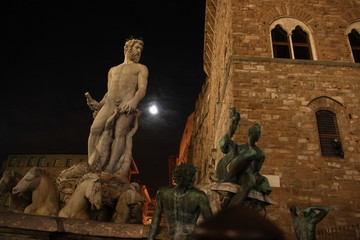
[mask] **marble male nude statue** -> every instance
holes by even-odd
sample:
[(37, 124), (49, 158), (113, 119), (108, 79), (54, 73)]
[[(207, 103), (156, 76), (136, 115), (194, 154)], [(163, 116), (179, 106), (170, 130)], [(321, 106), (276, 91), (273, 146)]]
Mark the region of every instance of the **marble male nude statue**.
[(118, 170), (116, 166), (121, 166), (120, 160), (126, 149), (126, 138), (136, 117), (137, 106), (140, 101), (145, 95), (147, 86), (148, 70), (146, 66), (139, 63), (144, 44), (142, 40), (136, 39), (130, 39), (125, 43), (124, 50), (125, 57), (124, 62), (110, 69), (108, 73), (108, 91), (100, 102), (95, 101), (87, 92), (86, 96), (88, 105), (95, 113), (88, 140), (88, 148), (89, 164), (92, 164), (90, 156), (94, 151), (101, 135), (103, 133), (105, 125), (109, 117), (113, 115), (115, 111), (119, 112), (118, 117), (115, 124), (114, 139), (111, 146), (110, 156), (107, 165), (103, 167), (103, 171), (107, 173), (112, 174)]

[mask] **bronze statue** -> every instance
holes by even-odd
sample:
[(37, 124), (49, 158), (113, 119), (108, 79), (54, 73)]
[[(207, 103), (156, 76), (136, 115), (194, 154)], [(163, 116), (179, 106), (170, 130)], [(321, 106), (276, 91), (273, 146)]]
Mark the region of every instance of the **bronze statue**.
[(259, 172), (265, 159), (265, 155), (261, 149), (256, 144), (261, 135), (261, 129), (259, 124), (254, 124), (248, 131), (248, 139), (247, 143), (239, 145), (235, 142), (232, 139), (240, 120), (240, 115), (236, 110), (236, 108), (231, 108), (230, 113), (231, 123), (229, 129), (222, 137), (219, 143), (222, 151), (225, 155), (218, 163), (216, 169), (216, 174), (217, 182), (230, 182), (241, 186), (241, 190), (234, 195), (229, 201), (231, 206), (243, 204), (251, 190), (254, 189), (265, 194), (269, 194), (271, 191), (269, 184), (266, 177), (262, 176)]
[[(295, 206), (291, 206), (290, 209), (291, 216), (294, 223), (294, 225), (296, 236), (298, 240), (315, 240), (316, 238), (316, 233), (315, 228), (316, 224), (320, 222), (327, 214), (329, 212), (329, 208), (324, 206), (312, 206), (307, 208), (302, 211), (301, 211), (299, 207)], [(298, 215), (299, 210), (301, 213), (302, 217)]]
[(162, 212), (163, 210), (168, 228), (169, 239), (174, 240), (182, 240), (191, 239), (191, 234), (193, 231), (200, 213), (201, 213), (205, 220), (212, 216), (212, 211), (209, 205), (209, 201), (207, 196), (203, 191), (199, 190), (193, 186), (195, 179), (195, 168), (192, 164), (187, 163), (177, 166), (173, 171), (173, 177), (176, 185), (172, 185), (163, 187), (158, 190), (156, 206), (148, 239), (152, 240), (157, 232), (159, 227)]

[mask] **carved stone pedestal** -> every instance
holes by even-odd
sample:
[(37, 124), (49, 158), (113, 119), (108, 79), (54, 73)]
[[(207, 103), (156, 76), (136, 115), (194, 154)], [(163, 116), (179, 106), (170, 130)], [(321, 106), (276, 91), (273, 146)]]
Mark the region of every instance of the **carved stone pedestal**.
[[(60, 240), (68, 239), (74, 240), (78, 239), (87, 240), (127, 239), (146, 239), (149, 231), (149, 226), (140, 224), (121, 224), (106, 222), (87, 220), (83, 220), (62, 218), (33, 215), (8, 212), (0, 212), (0, 239), (5, 240), (21, 240), (26, 239), (35, 240), (51, 240)], [(167, 239), (167, 231), (166, 227), (162, 227), (158, 236), (156, 237), (159, 239)]]

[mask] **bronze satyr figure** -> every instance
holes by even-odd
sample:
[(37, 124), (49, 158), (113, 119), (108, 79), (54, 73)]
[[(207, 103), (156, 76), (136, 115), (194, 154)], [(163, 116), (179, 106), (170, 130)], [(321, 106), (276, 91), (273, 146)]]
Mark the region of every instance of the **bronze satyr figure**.
[[(294, 225), (296, 236), (298, 240), (315, 240), (316, 238), (316, 233), (315, 228), (316, 224), (320, 222), (327, 214), (329, 212), (329, 208), (324, 206), (312, 206), (307, 208), (302, 211), (296, 206), (291, 206), (290, 209), (291, 216), (294, 223)], [(302, 216), (298, 216), (298, 211), (300, 211)]]

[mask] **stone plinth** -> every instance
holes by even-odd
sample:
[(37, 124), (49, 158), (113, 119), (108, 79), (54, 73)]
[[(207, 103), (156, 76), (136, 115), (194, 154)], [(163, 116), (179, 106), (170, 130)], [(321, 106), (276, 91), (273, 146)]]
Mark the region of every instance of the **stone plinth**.
[[(73, 239), (87, 239), (91, 240), (120, 239), (146, 239), (149, 231), (149, 226), (138, 224), (121, 224), (106, 222), (87, 220), (73, 219), (53, 217), (7, 212), (0, 212), (0, 240), (11, 239), (11, 240), (24, 239)], [(156, 239), (168, 239), (166, 227), (162, 227)]]

